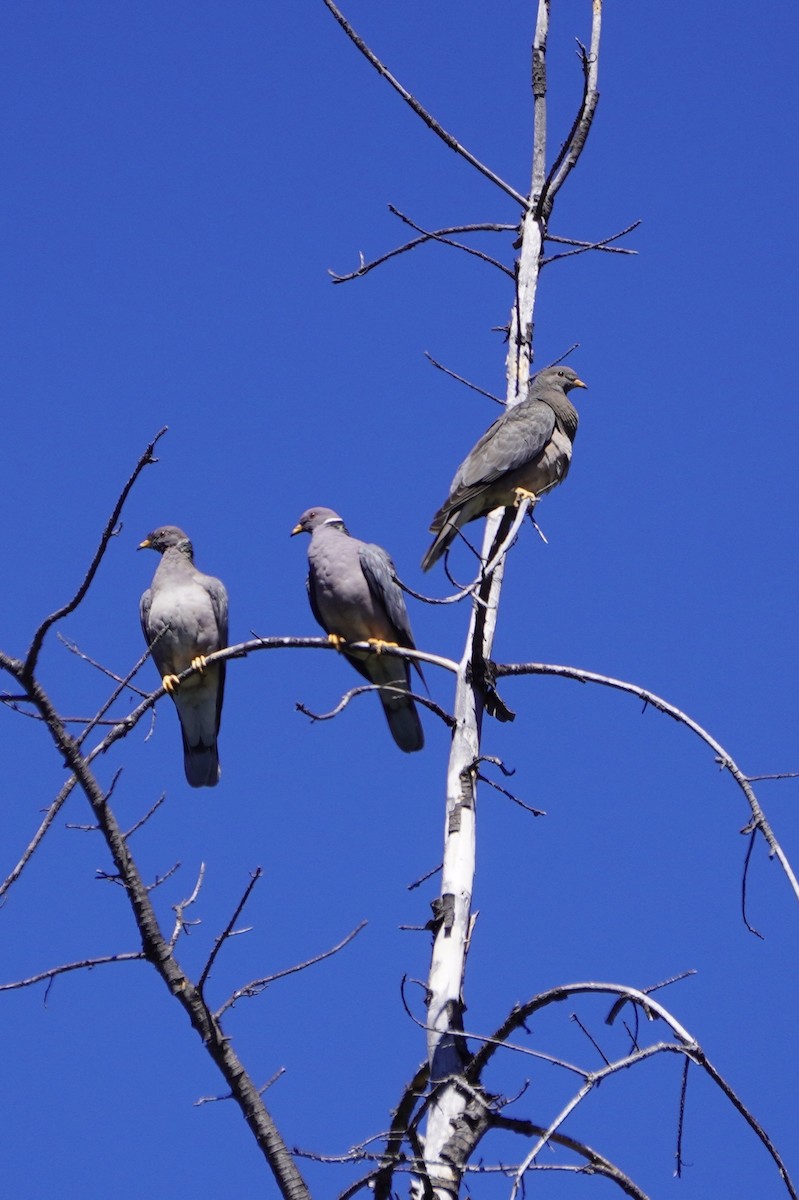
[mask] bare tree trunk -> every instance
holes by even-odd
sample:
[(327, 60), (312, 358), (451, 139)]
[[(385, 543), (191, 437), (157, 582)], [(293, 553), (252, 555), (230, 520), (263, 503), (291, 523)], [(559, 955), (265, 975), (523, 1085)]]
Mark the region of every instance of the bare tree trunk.
[[(476, 1095), (456, 1083), (468, 1055), (462, 1039), (463, 987), (466, 960), (473, 922), (471, 908), (476, 862), (476, 809), (477, 775), (485, 697), (484, 665), (491, 657), (504, 571), (503, 555), (474, 600), (464, 653), (457, 674), (454, 707), (455, 720), (447, 777), (446, 818), (441, 892), (436, 907), (436, 927), (428, 985), (428, 1053), (431, 1086), (448, 1080), (431, 1102), (424, 1143), (426, 1173), (434, 1196), (443, 1200), (458, 1196), (463, 1166), (479, 1135), (464, 1138), (468, 1110), (474, 1107)], [(506, 406), (511, 407), (525, 395), (532, 356), (533, 315), (549, 207), (546, 192), (546, 47), (549, 24), (549, 0), (539, 0), (532, 52), (532, 83), (534, 99), (534, 142), (530, 196), (521, 220), (514, 301), (511, 309), (506, 364)], [(496, 510), (487, 520), (482, 552), (483, 564), (490, 562), (511, 524), (503, 510)], [(601, 6), (601, 0), (595, 0), (594, 15)], [(468, 1114), (468, 1123), (474, 1123), (474, 1112)]]

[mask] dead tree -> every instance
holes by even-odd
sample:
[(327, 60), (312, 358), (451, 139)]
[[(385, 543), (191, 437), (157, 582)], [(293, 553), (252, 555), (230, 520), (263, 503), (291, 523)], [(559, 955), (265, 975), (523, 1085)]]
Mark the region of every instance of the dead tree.
[[(682, 1059), (685, 1082), (691, 1062), (718, 1087), (766, 1149), (792, 1198), (797, 1195), (780, 1155), (763, 1128), (706, 1055), (697, 1039), (647, 989), (590, 981), (557, 987), (515, 1006), (492, 1034), (466, 1028), (464, 996), (466, 959), (474, 926), (472, 899), (475, 860), (477, 785), (484, 777), (481, 737), (484, 716), (506, 722), (514, 718), (496, 688), (502, 678), (538, 674), (564, 677), (625, 691), (692, 730), (740, 789), (751, 811), (748, 833), (763, 837), (798, 899), (799, 884), (747, 776), (715, 738), (679, 708), (642, 687), (585, 670), (542, 663), (495, 663), (493, 645), (506, 557), (528, 515), (529, 500), (514, 510), (495, 512), (487, 522), (477, 579), (448, 600), (469, 603), (471, 614), (462, 657), (458, 663), (434, 653), (388, 647), (382, 652), (428, 663), (454, 676), (452, 714), (424, 696), (416, 698), (453, 731), (447, 777), (444, 848), (440, 890), (429, 926), (433, 939), (424, 1018), (418, 1021), (426, 1039), (426, 1058), (402, 1091), (379, 1151), (366, 1140), (338, 1160), (366, 1164), (366, 1172), (342, 1192), (342, 1199), (371, 1189), (377, 1200), (389, 1200), (405, 1172), (416, 1200), (456, 1200), (469, 1172), (492, 1172), (508, 1179), (511, 1198), (519, 1195), (545, 1146), (561, 1148), (570, 1156), (562, 1169), (604, 1176), (628, 1196), (644, 1198), (642, 1189), (605, 1155), (563, 1130), (567, 1119), (603, 1080), (662, 1054)], [(240, 985), (216, 1008), (207, 999), (207, 985), (222, 948), (233, 935), (260, 873), (255, 871), (200, 971), (191, 979), (177, 953), (202, 887), (202, 871), (191, 893), (175, 907), (174, 927), (168, 931), (156, 913), (151, 893), (162, 880), (146, 884), (131, 851), (130, 838), (158, 805), (131, 828), (123, 831), (111, 807), (116, 778), (105, 790), (98, 781), (93, 765), (153, 711), (165, 691), (140, 692), (137, 707), (120, 717), (114, 705), (133, 684), (146, 655), (124, 676), (116, 676), (110, 696), (91, 717), (73, 722), (60, 712), (41, 681), (40, 662), (48, 635), (81, 604), (94, 582), (129, 494), (142, 472), (152, 463), (163, 429), (144, 451), (111, 514), (84, 578), (72, 598), (37, 625), (24, 658), (0, 652), (0, 668), (12, 684), (0, 698), (7, 710), (39, 720), (70, 773), (29, 844), (0, 887), (2, 897), (15, 886), (72, 791), (82, 791), (111, 856), (114, 880), (124, 888), (142, 942), (139, 950), (59, 965), (1, 986), (0, 991), (24, 988), (105, 963), (136, 960), (149, 962), (184, 1013), (240, 1109), (285, 1199), (311, 1200), (296, 1158), (273, 1121), (258, 1087), (240, 1059), (225, 1026), (225, 1015), (240, 998), (259, 994), (276, 976), (265, 976)], [(532, 81), (535, 122), (530, 191), (521, 195), (457, 142), (390, 73), (349, 25), (332, 0), (324, 2), (357, 48), (436, 134), (522, 210), (518, 223), (447, 226), (432, 232), (417, 227), (413, 240), (335, 282), (358, 278), (389, 259), (431, 241), (445, 241), (484, 259), (489, 256), (453, 239), (480, 231), (517, 232), (515, 264), (490, 259), (513, 280), (507, 335), (505, 404), (514, 405), (524, 393), (533, 357), (533, 316), (538, 278), (548, 241), (563, 242), (548, 231), (557, 195), (579, 161), (597, 106), (602, 3), (592, 0), (590, 39), (578, 48), (584, 87), (571, 130), (554, 156), (547, 147), (547, 47), (549, 0), (539, 0), (532, 56)], [(535, 1053), (511, 1040), (529, 1019), (556, 1003), (577, 996), (610, 996), (609, 1023), (624, 1013), (635, 1027), (639, 1018), (659, 1022), (655, 1041), (631, 1032), (629, 1050), (597, 1069), (556, 1062), (579, 1077), (572, 1098), (547, 1122), (509, 1115), (509, 1099), (489, 1093), (483, 1076), (496, 1054)], [(282, 649), (334, 650), (326, 638), (258, 637), (219, 652), (208, 661), (234, 659)], [(474, 1164), (476, 1148), (494, 1131), (523, 1138), (529, 1148), (513, 1163)], [(566, 254), (593, 251), (631, 253), (615, 243), (634, 227), (596, 242), (570, 242)], [(365, 688), (353, 688), (333, 712), (314, 719), (332, 717)], [(326, 953), (335, 954), (357, 934), (357, 929)]]

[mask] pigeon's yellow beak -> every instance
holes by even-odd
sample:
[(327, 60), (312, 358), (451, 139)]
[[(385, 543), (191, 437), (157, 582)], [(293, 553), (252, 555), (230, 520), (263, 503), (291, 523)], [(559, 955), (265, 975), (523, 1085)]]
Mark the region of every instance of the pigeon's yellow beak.
[(152, 543), (149, 537), (147, 537), (138, 545), (137, 549), (152, 548)]
[(580, 388), (587, 389), (588, 385), (578, 378), (575, 378), (571, 383), (571, 387), (576, 388)]
[(301, 523), (296, 524), (291, 531), (290, 536), (294, 536), (303, 532), (303, 527)]

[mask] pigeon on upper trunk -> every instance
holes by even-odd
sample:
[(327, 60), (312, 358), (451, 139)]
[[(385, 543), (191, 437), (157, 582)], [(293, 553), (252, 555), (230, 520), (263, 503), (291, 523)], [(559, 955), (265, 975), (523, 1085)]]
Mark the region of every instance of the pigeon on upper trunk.
[(557, 366), (544, 369), (529, 380), (526, 398), (507, 410), (484, 434), (458, 469), (450, 487), (450, 494), (433, 519), (429, 530), (437, 535), (422, 561), (422, 568), (427, 571), (448, 548), (462, 526), (500, 507), (507, 507), (526, 497), (536, 499), (562, 481), (568, 472), (579, 416), (567, 397), (568, 390), (587, 387), (570, 367)]

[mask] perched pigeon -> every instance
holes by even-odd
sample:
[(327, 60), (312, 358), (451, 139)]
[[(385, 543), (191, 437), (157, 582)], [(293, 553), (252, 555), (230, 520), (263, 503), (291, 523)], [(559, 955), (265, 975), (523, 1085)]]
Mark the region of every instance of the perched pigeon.
[(449, 497), (433, 518), (430, 530), (437, 535), (422, 561), (423, 570), (428, 570), (447, 549), (462, 526), (500, 507), (511, 505), (526, 494), (537, 497), (556, 486), (568, 473), (579, 416), (565, 394), (572, 389), (587, 387), (570, 367), (556, 366), (542, 370), (530, 380), (525, 399), (506, 411), (484, 434), (458, 469), (451, 485)]
[[(193, 547), (187, 535), (175, 526), (163, 526), (148, 535), (139, 545), (139, 549), (152, 548), (162, 555), (151, 585), (141, 598), (140, 611), (142, 628), (163, 684), (175, 703), (181, 724), (186, 779), (192, 787), (215, 786), (221, 776), (217, 748), (225, 679), (225, 663), (217, 663), (205, 668), (205, 657), (227, 646), (228, 626), (228, 596), (222, 581), (199, 572), (193, 565)], [(177, 677), (192, 665), (201, 670), (180, 684)]]
[(422, 727), (412, 698), (404, 694), (410, 690), (410, 664), (401, 658), (380, 653), (381, 644), (392, 644), (411, 649), (415, 647), (403, 595), (395, 579), (395, 568), (388, 554), (379, 546), (365, 543), (350, 536), (341, 518), (329, 508), (317, 507), (305, 511), (291, 533), (310, 532), (308, 590), (311, 607), (315, 618), (336, 645), (340, 642), (373, 641), (376, 649), (372, 653), (344, 651), (345, 655), (360, 674), (374, 684), (389, 685), (391, 690), (380, 690), (379, 695), (394, 740), (404, 752), (421, 750), (424, 741)]

